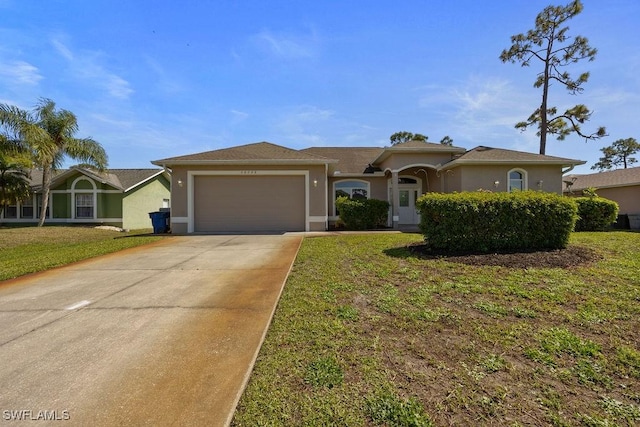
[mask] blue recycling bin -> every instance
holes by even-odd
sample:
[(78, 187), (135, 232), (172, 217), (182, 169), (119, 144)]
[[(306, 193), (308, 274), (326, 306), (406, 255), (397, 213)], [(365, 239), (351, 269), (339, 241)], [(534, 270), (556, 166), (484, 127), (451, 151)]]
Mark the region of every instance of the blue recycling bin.
[(169, 212), (150, 212), (149, 217), (151, 218), (153, 229), (154, 234), (167, 233), (169, 229), (168, 225), (170, 214)]

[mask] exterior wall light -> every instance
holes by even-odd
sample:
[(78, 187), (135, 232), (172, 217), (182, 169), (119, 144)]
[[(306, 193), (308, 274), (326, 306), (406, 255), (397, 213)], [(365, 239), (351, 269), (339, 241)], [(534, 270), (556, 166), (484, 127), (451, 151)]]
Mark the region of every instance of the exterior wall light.
[(183, 187), (183, 182), (180, 178), (179, 180), (178, 178), (177, 183), (179, 187)]
[(543, 185), (543, 180), (541, 180), (537, 182), (537, 185), (538, 189), (542, 189)]
[(313, 186), (316, 187), (317, 187), (318, 183), (318, 181), (319, 180), (315, 179), (313, 181)]
[(499, 186), (500, 182), (501, 181), (497, 180), (495, 181), (494, 182), (494, 187), (497, 188)]

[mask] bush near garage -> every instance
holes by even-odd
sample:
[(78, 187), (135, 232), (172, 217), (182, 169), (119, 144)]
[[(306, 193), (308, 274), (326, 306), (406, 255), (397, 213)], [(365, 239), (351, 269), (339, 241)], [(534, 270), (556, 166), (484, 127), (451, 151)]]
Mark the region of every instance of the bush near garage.
[(571, 199), (552, 193), (528, 191), (509, 193), (496, 193), (481, 191), (448, 194), (428, 193), (417, 200), (417, 208), (421, 215), (420, 229), (425, 239), (425, 247), (432, 251), (455, 253), (462, 252), (524, 251), (566, 248), (577, 219), (577, 204)]
[(619, 208), (618, 204), (614, 201), (597, 196), (593, 197), (579, 197), (574, 199), (577, 204), (579, 217), (576, 223), (575, 231), (603, 231), (609, 229), (617, 219)]
[(388, 219), (389, 202), (376, 199), (361, 199), (355, 200), (344, 197), (339, 197), (336, 201), (336, 207), (339, 213), (340, 219), (345, 225), (346, 228), (352, 230), (362, 230), (386, 227)]

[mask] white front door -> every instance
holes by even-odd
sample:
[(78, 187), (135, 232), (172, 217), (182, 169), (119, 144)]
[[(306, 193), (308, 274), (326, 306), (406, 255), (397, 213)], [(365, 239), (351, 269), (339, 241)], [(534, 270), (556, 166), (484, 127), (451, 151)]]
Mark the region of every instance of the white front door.
[(416, 188), (402, 188), (405, 186), (400, 186), (399, 191), (399, 210), (398, 214), (399, 218), (399, 224), (408, 225), (419, 224), (420, 220), (420, 216), (416, 210), (416, 201), (419, 196), (419, 190)]

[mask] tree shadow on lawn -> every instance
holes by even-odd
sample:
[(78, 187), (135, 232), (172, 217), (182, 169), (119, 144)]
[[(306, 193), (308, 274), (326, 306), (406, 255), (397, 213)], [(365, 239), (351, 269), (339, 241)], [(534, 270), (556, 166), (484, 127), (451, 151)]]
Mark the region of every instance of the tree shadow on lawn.
[(480, 266), (498, 266), (516, 268), (571, 268), (590, 264), (603, 258), (602, 256), (592, 249), (584, 246), (572, 245), (564, 249), (510, 252), (474, 253), (448, 253), (434, 252), (421, 243), (416, 243), (405, 246), (387, 249), (383, 251), (388, 256), (400, 258), (406, 258), (410, 257), (428, 260), (444, 260), (449, 262)]

